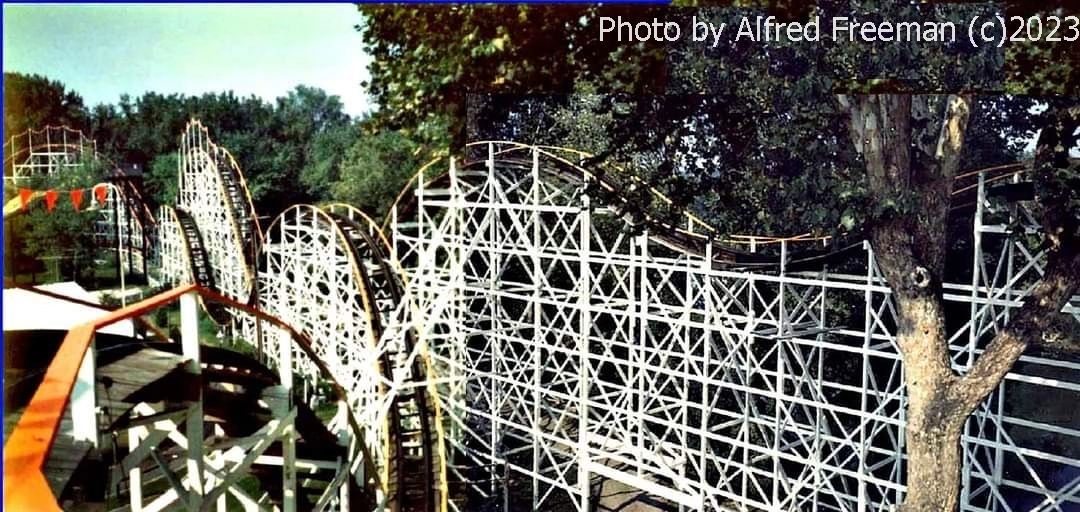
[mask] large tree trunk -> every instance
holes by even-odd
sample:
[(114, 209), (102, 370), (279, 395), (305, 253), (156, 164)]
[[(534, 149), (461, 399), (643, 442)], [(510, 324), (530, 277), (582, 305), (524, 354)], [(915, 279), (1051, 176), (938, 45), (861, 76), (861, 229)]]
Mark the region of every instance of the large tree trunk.
[[(970, 98), (954, 95), (935, 106), (935, 97), (885, 95), (840, 98), (841, 104), (850, 111), (852, 142), (865, 161), (871, 197), (880, 206), (890, 206), (871, 222), (870, 235), (879, 267), (891, 289), (897, 312), (897, 342), (905, 364), (905, 384), (908, 397), (906, 437), (908, 489), (901, 512), (952, 512), (958, 507), (962, 458), (960, 438), (966, 419), (1004, 377), (1027, 345), (1048, 338), (1052, 330), (1051, 319), (1069, 300), (1080, 276), (1080, 242), (1077, 238), (1076, 218), (1059, 192), (1042, 200), (1049, 216), (1042, 221), (1051, 245), (1045, 274), (1007, 327), (998, 333), (965, 376), (955, 374), (949, 360), (942, 288), (947, 244), (946, 233), (949, 199), (970, 112)], [(1036, 155), (1035, 174), (1039, 178), (1066, 164), (1072, 136), (1080, 122), (1080, 108), (1063, 110), (1056, 123), (1044, 128)]]
[(908, 485), (906, 498), (899, 510), (903, 512), (934, 512), (957, 510), (962, 461), (959, 440), (965, 417), (958, 411), (941, 411), (942, 400), (932, 400), (909, 403), (906, 435), (908, 463), (907, 477)]

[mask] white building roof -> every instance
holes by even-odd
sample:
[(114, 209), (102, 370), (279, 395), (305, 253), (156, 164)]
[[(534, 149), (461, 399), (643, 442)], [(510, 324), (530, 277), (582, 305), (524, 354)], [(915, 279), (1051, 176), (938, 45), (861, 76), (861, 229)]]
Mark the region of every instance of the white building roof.
[[(29, 290), (17, 288), (5, 288), (3, 292), (3, 331), (40, 330), (67, 330), (105, 315), (109, 311), (104, 308), (75, 303)], [(38, 286), (42, 290), (86, 302), (99, 303), (95, 295), (73, 282), (65, 282)], [(131, 320), (125, 320), (103, 328), (99, 332), (103, 333), (128, 336), (134, 336), (134, 326)]]

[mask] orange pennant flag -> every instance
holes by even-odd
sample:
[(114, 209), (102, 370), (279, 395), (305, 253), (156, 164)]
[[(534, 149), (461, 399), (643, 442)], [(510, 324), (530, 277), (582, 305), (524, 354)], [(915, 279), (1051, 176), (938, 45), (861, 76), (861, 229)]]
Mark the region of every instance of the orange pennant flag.
[(33, 192), (31, 189), (25, 188), (19, 188), (19, 195), (22, 209), (28, 209), (29, 202), (32, 196)]
[(75, 189), (70, 191), (70, 195), (73, 207), (77, 212), (80, 209), (83, 198), (83, 189)]
[(51, 190), (51, 189), (45, 192), (45, 200), (47, 209), (50, 213), (54, 210), (58, 196), (57, 190)]
[(102, 184), (99, 184), (94, 187), (94, 193), (97, 199), (98, 203), (102, 206), (104, 206), (106, 202), (108, 189), (106, 185)]

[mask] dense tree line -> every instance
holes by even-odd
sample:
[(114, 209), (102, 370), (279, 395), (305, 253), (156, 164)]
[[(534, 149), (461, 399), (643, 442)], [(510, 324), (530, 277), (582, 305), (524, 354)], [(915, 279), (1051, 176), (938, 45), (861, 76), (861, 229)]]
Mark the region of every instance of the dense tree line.
[(122, 96), (118, 103), (86, 106), (79, 94), (60, 83), (42, 76), (5, 73), (5, 135), (50, 125), (66, 125), (83, 131), (97, 142), (99, 152), (114, 164), (141, 168), (149, 198), (158, 203), (170, 203), (176, 191), (178, 138), (189, 119), (198, 118), (211, 130), (211, 136), (234, 155), (245, 174), (259, 215), (273, 216), (291, 204), (305, 202), (346, 201), (381, 215), (388, 201), (409, 176), (420, 156), (417, 145), (392, 130), (360, 137), (366, 119), (354, 119), (344, 112), (340, 99), (318, 88), (301, 85), (271, 103), (254, 96), (240, 97), (231, 92), (209, 93), (197, 96), (148, 92), (138, 97)]
[[(231, 92), (209, 93), (197, 96), (148, 92), (138, 97), (122, 96), (118, 103), (87, 106), (80, 95), (59, 82), (42, 76), (4, 73), (4, 134), (8, 137), (50, 125), (76, 128), (97, 142), (101, 163), (76, 177), (64, 176), (36, 179), (32, 185), (36, 189), (71, 187), (75, 178), (81, 187), (102, 181), (112, 166), (135, 167), (142, 171), (145, 192), (152, 205), (173, 203), (177, 189), (179, 136), (189, 119), (198, 118), (208, 127), (214, 140), (232, 153), (244, 171), (258, 214), (268, 219), (294, 203), (348, 202), (380, 217), (425, 156), (419, 145), (391, 129), (362, 135), (367, 119), (354, 119), (344, 112), (341, 100), (318, 88), (301, 85), (271, 103), (254, 96), (240, 97)], [(94, 286), (93, 275), (108, 271), (96, 270), (110, 254), (92, 246), (92, 217), (74, 211), (64, 200), (53, 213), (32, 207), (27, 215), (16, 215), (6, 222), (6, 275), (40, 278), (42, 272), (53, 268), (50, 279), (82, 279)], [(13, 199), (18, 191), (10, 188), (5, 191), (5, 201)]]

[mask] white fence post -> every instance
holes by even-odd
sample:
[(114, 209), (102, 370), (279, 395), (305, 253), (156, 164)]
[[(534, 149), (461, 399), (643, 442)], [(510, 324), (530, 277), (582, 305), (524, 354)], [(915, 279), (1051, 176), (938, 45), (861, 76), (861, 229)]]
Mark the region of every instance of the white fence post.
[(95, 447), (99, 445), (98, 433), (96, 395), (95, 385), (96, 363), (95, 353), (96, 349), (96, 341), (92, 339), (83, 357), (77, 376), (69, 403), (72, 419), (72, 435), (75, 441), (89, 442)]
[(187, 450), (187, 473), (190, 484), (188, 496), (190, 509), (200, 509), (205, 492), (203, 476), (203, 449), (204, 437), (201, 368), (201, 360), (199, 350), (198, 308), (195, 291), (180, 296), (180, 324), (182, 354), (188, 361), (189, 371), (195, 375), (197, 384), (196, 397), (189, 409), (186, 419), (185, 430), (188, 443)]

